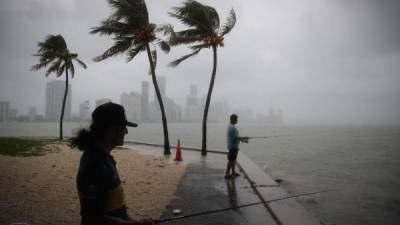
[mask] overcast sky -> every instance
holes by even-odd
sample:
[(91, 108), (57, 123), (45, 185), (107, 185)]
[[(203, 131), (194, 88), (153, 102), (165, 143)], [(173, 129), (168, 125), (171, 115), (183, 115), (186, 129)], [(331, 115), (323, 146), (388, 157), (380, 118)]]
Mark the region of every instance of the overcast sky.
[[(287, 121), (311, 121), (341, 123), (400, 123), (400, 25), (400, 1), (394, 0), (223, 0), (215, 1), (203, 0), (202, 3), (215, 7), (223, 24), (231, 7), (235, 9), (238, 21), (232, 32), (225, 37), (225, 48), (218, 48), (218, 70), (212, 100), (227, 100), (232, 108), (252, 109), (257, 112), (267, 112), (271, 107), (282, 109)], [(12, 109), (17, 107), (19, 114), (26, 114), (29, 106), (38, 106), (38, 113), (44, 113), (46, 83), (55, 78), (54, 73), (46, 79), (45, 70), (32, 72), (29, 68), (39, 60), (31, 55), (37, 51), (37, 41), (43, 41), (47, 34), (60, 34), (64, 36), (71, 51), (79, 54), (79, 58), (88, 64), (88, 70), (77, 68), (72, 84), (73, 113), (77, 111), (79, 103), (88, 99), (92, 101), (98, 98), (110, 98), (118, 103), (121, 92), (140, 91), (141, 80), (149, 81), (147, 56), (144, 52), (128, 64), (122, 56), (95, 63), (91, 59), (100, 54), (112, 44), (109, 36), (89, 35), (90, 28), (96, 26), (112, 12), (106, 0), (0, 0), (0, 100), (10, 101)], [(177, 68), (166, 67), (169, 61), (189, 52), (185, 47), (174, 48), (168, 55), (160, 53), (156, 72), (158, 76), (165, 76), (167, 80), (167, 95), (182, 104), (191, 84), (196, 84), (203, 96), (207, 91), (212, 68), (212, 51), (206, 48), (197, 56), (184, 62)], [(173, 6), (178, 6), (183, 2), (176, 0), (146, 0), (151, 22), (158, 24), (171, 23), (178, 29), (183, 26), (167, 15)]]

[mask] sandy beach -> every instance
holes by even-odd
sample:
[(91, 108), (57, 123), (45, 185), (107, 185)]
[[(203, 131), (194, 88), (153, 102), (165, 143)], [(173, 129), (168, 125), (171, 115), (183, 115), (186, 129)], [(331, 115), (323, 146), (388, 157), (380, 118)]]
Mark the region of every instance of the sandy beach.
[[(72, 150), (64, 144), (50, 145), (51, 152), (43, 156), (21, 157), (0, 156), (0, 224), (7, 225), (11, 223), (22, 222), (32, 225), (48, 225), (52, 224), (63, 225), (79, 224), (79, 201), (77, 196), (75, 179), (81, 152), (77, 150)], [(122, 181), (129, 213), (133, 217), (138, 219), (145, 218), (158, 219), (174, 195), (178, 184), (185, 171), (185, 166), (166, 158), (149, 155), (143, 155), (132, 149), (124, 149), (122, 150), (114, 150), (112, 154), (116, 160), (120, 176)]]

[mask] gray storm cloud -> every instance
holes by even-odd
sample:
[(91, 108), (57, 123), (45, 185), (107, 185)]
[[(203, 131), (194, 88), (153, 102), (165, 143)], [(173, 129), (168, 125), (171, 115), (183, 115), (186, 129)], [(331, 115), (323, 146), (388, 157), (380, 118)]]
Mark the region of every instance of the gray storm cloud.
[[(400, 82), (400, 29), (398, 25), (400, 6), (400, 1), (376, 0), (308, 0), (302, 1), (288, 0), (278, 1), (252, 0), (246, 1), (232, 0), (210, 1), (201, 1), (214, 7), (220, 12), (220, 20), (224, 22), (230, 8), (234, 8), (237, 15), (237, 25), (225, 39), (225, 47), (219, 49), (218, 68), (213, 100), (228, 100), (232, 108), (251, 108), (258, 112), (266, 112), (270, 107), (281, 108), (289, 121), (318, 121), (346, 123), (398, 123), (400, 119), (400, 90), (397, 86)], [(89, 35), (90, 28), (96, 26), (111, 14), (106, 1), (90, 0), (81, 1), (73, 0), (3, 0), (0, 4), (0, 99), (9, 101), (20, 113), (25, 113), (30, 105), (38, 106), (38, 111), (43, 113), (44, 106), (45, 84), (55, 77), (45, 78), (43, 71), (31, 72), (30, 68), (37, 60), (32, 55), (37, 49), (37, 42), (43, 40), (47, 34), (62, 34), (65, 38), (69, 48), (88, 64), (88, 70), (77, 70), (72, 83), (74, 112), (81, 101), (105, 97), (118, 101), (120, 93), (135, 90), (140, 92), (140, 81), (149, 79), (146, 55), (142, 55), (126, 64), (124, 55), (96, 64), (90, 60), (111, 45), (110, 38)], [(176, 68), (167, 67), (168, 62), (189, 51), (185, 47), (174, 48), (167, 56), (160, 53), (157, 74), (167, 78), (167, 95), (179, 101), (188, 93), (190, 84), (198, 85), (200, 93), (206, 94), (212, 67), (211, 51), (204, 50), (199, 55)], [(181, 1), (165, 1), (147, 0), (150, 18), (155, 23), (171, 23), (180, 28), (179, 24), (166, 14), (172, 7), (179, 5)]]

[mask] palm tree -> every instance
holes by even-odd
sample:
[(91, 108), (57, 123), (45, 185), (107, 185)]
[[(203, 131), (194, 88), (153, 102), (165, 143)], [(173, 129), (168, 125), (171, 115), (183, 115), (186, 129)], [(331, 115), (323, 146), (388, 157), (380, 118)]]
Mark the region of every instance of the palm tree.
[(113, 46), (108, 49), (101, 55), (95, 58), (94, 61), (101, 61), (112, 56), (115, 56), (126, 52), (127, 56), (127, 62), (131, 61), (139, 52), (146, 51), (150, 65), (150, 73), (160, 107), (164, 134), (164, 154), (167, 155), (171, 154), (169, 140), (167, 122), (164, 106), (161, 96), (156, 77), (155, 70), (157, 55), (156, 50), (151, 50), (149, 44), (155, 42), (163, 51), (168, 53), (170, 49), (168, 43), (156, 37), (156, 32), (163, 32), (163, 26), (156, 26), (155, 24), (149, 23), (148, 11), (144, 0), (107, 0), (114, 11), (111, 16), (106, 20), (101, 22), (101, 26), (92, 28), (91, 34), (112, 35), (115, 42)]
[(79, 65), (86, 69), (87, 67), (84, 62), (78, 59), (78, 54), (70, 52), (64, 39), (62, 35), (50, 35), (46, 37), (45, 42), (38, 42), (39, 51), (34, 56), (39, 56), (39, 63), (33, 66), (32, 66), (31, 70), (37, 71), (38, 70), (49, 65), (49, 67), (45, 75), (47, 77), (50, 73), (54, 72), (59, 77), (65, 72), (66, 83), (65, 90), (63, 98), (62, 107), (60, 118), (60, 130), (59, 139), (62, 140), (63, 138), (63, 120), (65, 107), (68, 91), (69, 79), (68, 72), (70, 72), (73, 79), (75, 71), (73, 61), (77, 61)]
[(178, 65), (183, 61), (198, 54), (202, 49), (211, 47), (213, 51), (213, 68), (209, 87), (207, 95), (202, 124), (202, 155), (207, 155), (207, 120), (209, 107), (214, 84), (217, 66), (217, 47), (223, 47), (224, 36), (232, 30), (236, 22), (236, 16), (234, 11), (232, 8), (226, 23), (221, 28), (218, 13), (214, 8), (192, 0), (189, 0), (184, 3), (182, 7), (174, 7), (172, 12), (169, 13), (169, 15), (181, 21), (185, 25), (189, 28), (175, 33), (172, 28), (168, 31), (171, 33), (169, 45), (174, 46), (182, 44), (191, 44), (190, 49), (194, 51), (189, 54), (185, 55), (170, 63), (170, 66), (174, 67)]

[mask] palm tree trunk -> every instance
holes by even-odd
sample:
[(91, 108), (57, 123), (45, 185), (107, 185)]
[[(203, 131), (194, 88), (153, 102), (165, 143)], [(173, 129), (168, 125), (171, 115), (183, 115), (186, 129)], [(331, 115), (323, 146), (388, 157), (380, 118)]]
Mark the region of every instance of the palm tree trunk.
[(64, 95), (62, 104), (62, 108), (60, 118), (60, 135), (59, 139), (62, 140), (63, 140), (63, 121), (65, 108), (66, 100), (68, 92), (68, 86), (69, 82), (68, 75), (68, 71), (66, 68), (66, 83)]
[(212, 75), (208, 92), (207, 96), (206, 101), (203, 118), (202, 131), (202, 144), (201, 153), (203, 156), (207, 155), (207, 120), (209, 107), (215, 79), (217, 66), (217, 46), (215, 45), (213, 45), (213, 68)]
[(159, 103), (162, 116), (162, 120), (164, 135), (164, 155), (169, 155), (171, 154), (170, 150), (169, 137), (168, 132), (167, 121), (165, 113), (165, 111), (162, 99), (159, 88), (157, 82), (154, 65), (151, 54), (149, 45), (150, 44), (146, 43), (146, 48), (150, 65), (151, 70), (152, 80), (155, 90), (157, 98)]

